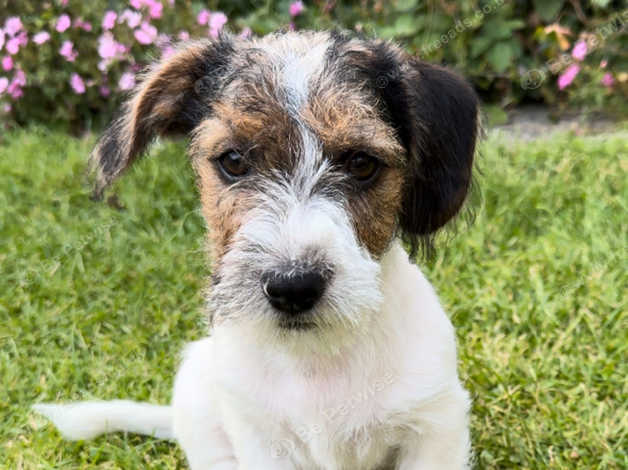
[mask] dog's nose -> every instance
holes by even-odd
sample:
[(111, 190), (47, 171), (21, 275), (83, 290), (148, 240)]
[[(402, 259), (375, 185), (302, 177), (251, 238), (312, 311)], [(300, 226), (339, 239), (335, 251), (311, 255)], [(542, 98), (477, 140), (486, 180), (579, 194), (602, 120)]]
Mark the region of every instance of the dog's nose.
[(276, 309), (286, 313), (296, 314), (310, 310), (323, 295), (326, 285), (326, 281), (322, 274), (314, 271), (297, 271), (288, 275), (273, 273), (262, 276), (262, 288), (270, 304)]

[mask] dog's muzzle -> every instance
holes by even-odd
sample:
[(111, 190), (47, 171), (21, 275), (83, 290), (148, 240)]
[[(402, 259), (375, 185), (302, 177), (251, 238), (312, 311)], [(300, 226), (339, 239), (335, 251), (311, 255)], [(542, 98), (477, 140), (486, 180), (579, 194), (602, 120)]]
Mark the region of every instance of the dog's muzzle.
[(270, 305), (288, 319), (294, 320), (299, 316), (310, 311), (322, 297), (327, 285), (326, 276), (318, 270), (312, 269), (291, 269), (284, 272), (269, 272), (262, 275), (261, 283), (264, 294)]

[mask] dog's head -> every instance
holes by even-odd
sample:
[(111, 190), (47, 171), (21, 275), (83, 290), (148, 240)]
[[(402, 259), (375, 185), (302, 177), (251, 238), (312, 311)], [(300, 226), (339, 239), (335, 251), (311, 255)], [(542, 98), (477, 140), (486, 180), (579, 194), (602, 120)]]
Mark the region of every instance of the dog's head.
[(438, 230), (459, 211), (469, 189), (477, 128), (477, 98), (463, 79), (443, 68), (420, 62), (390, 43), (327, 33), (284, 33), (249, 41), (232, 37), (183, 44), (173, 55), (153, 66), (94, 151), (99, 193), (140, 156), (156, 135), (184, 134), (191, 135), (190, 154), (198, 176), (203, 212), (209, 226), (215, 279), (210, 300), (215, 322), (255, 319), (258, 327), (293, 337), (331, 328), (337, 331), (357, 325), (367, 313), (376, 311), (380, 300), (379, 263), (394, 238), (401, 235), (414, 246)]

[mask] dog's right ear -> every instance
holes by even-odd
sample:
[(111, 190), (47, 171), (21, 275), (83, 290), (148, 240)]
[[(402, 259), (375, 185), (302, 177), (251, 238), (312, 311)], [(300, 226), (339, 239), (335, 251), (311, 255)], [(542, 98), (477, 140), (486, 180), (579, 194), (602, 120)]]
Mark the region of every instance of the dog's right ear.
[(122, 109), (118, 118), (113, 121), (98, 142), (90, 158), (90, 165), (96, 174), (94, 198), (100, 199), (105, 188), (147, 150), (148, 146), (155, 137), (176, 134), (184, 135), (190, 133), (211, 110), (212, 102), (217, 92), (219, 80), (228, 68), (233, 51), (233, 44), (229, 36), (224, 35), (216, 40), (207, 40), (184, 43), (173, 54), (151, 66)]

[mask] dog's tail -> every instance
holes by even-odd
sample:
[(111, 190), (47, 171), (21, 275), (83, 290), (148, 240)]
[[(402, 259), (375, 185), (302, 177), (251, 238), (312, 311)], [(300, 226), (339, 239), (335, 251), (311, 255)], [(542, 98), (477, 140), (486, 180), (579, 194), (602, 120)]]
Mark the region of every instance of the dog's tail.
[(61, 405), (57, 404), (39, 404), (33, 405), (33, 410), (49, 418), (56, 426), (64, 437), (69, 440), (79, 440), (92, 438), (102, 434), (122, 431), (147, 435), (162, 439), (174, 439), (172, 428), (172, 415), (170, 406), (162, 406), (123, 400), (103, 401), (81, 402)]

